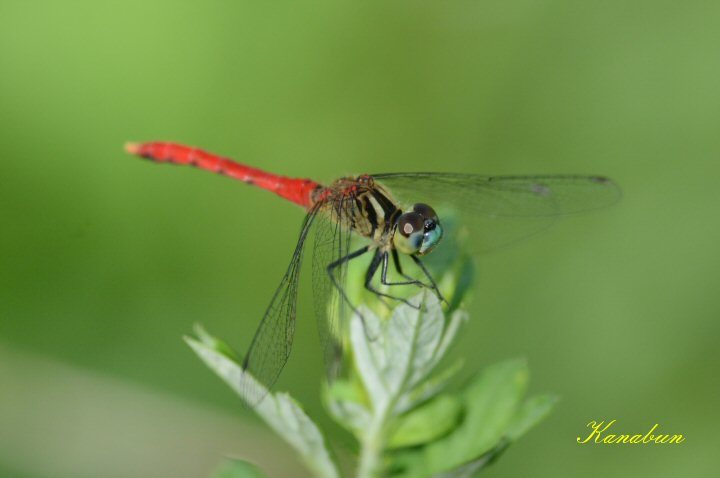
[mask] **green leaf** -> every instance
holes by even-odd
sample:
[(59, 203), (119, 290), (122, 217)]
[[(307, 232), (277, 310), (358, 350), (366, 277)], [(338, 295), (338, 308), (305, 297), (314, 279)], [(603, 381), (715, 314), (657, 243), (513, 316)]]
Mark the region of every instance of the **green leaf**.
[(206, 337), (201, 341), (186, 337), (185, 340), (201, 359), (233, 389), (246, 403), (256, 403), (255, 397), (247, 396), (248, 390), (255, 390), (265, 394), (264, 398), (254, 407), (254, 411), (279, 435), (297, 451), (310, 470), (318, 477), (335, 478), (339, 476), (339, 472), (326, 447), (324, 439), (319, 429), (292, 398), (284, 393), (270, 393), (235, 361), (227, 355), (216, 349), (216, 340), (209, 340), (209, 334), (203, 333)]
[(469, 290), (472, 284), (475, 272), (472, 260), (463, 256), (460, 260), (456, 260), (454, 265), (442, 277), (438, 285), (449, 302), (448, 311), (452, 312), (458, 309)]
[(261, 470), (251, 463), (241, 460), (229, 460), (219, 467), (212, 476), (212, 478), (266, 478), (266, 475)]
[(211, 335), (203, 328), (201, 324), (195, 323), (193, 329), (198, 339), (206, 346), (216, 351), (237, 362), (241, 361), (236, 352), (231, 347), (221, 340)]
[(490, 366), (472, 382), (462, 394), (465, 410), (465, 419), (451, 434), (427, 446), (425, 450), (426, 468), (433, 473), (447, 471), (479, 458), (499, 444), (516, 412), (526, 389), (528, 378), (528, 371), (524, 360), (513, 360)]
[(325, 383), (325, 388), (326, 396), (334, 400), (349, 401), (359, 403), (363, 403), (363, 391), (359, 389), (355, 383), (349, 380), (338, 378), (329, 384)]
[(544, 395), (536, 396), (526, 400), (513, 418), (506, 431), (505, 435), (508, 440), (515, 441), (527, 432), (531, 428), (536, 425), (548, 415), (559, 399), (553, 395), (548, 394)]
[[(378, 403), (387, 400), (387, 393), (381, 370), (386, 365), (386, 357), (384, 351), (384, 339), (379, 331), (381, 327), (380, 320), (368, 307), (360, 306), (359, 311), (363, 319), (356, 315), (351, 318), (350, 327), (350, 341), (355, 361), (355, 367), (364, 388), (371, 402)], [(372, 340), (368, 335), (373, 334)]]
[(325, 404), (327, 409), (335, 420), (346, 429), (356, 434), (360, 433), (370, 418), (370, 413), (362, 402), (359, 391), (357, 389), (355, 384), (346, 380), (338, 379), (330, 385), (325, 387)]
[(470, 478), (476, 475), (477, 472), (490, 464), (507, 448), (508, 444), (505, 440), (496, 447), (480, 457), (451, 470), (432, 475), (432, 478)]
[(410, 392), (404, 395), (399, 399), (395, 409), (398, 414), (404, 413), (417, 405), (430, 399), (446, 387), (450, 379), (463, 367), (463, 360), (458, 360), (450, 366), (428, 378), (420, 383)]
[(357, 314), (351, 319), (350, 330), (350, 340), (354, 355), (356, 368), (369, 399), (375, 408), (382, 408), (390, 401), (398, 401), (401, 396), (428, 376), (440, 359), (439, 351), (444, 351), (442, 344), (445, 319), (438, 299), (431, 293), (425, 291), (412, 298), (410, 302), (419, 306), (414, 307), (404, 303), (395, 308), (390, 318), (383, 322), (369, 309), (361, 307), (362, 320)]
[(445, 330), (441, 341), (435, 354), (433, 367), (442, 359), (447, 352), (450, 346), (454, 341), (460, 328), (468, 319), (468, 315), (465, 311), (457, 310), (452, 313), (449, 322)]
[(387, 324), (386, 339), (387, 366), (383, 372), (386, 382), (395, 390), (399, 391), (415, 386), (418, 382), (427, 377), (436, 363), (436, 352), (443, 336), (444, 322), (444, 315), (437, 297), (432, 293), (425, 291), (413, 298), (410, 302), (419, 306), (418, 310), (406, 304), (402, 304), (396, 308)]
[(441, 395), (403, 416), (397, 418), (399, 423), (391, 437), (388, 444), (388, 449), (412, 446), (427, 443), (448, 433), (458, 424), (462, 408), (458, 399), (449, 395)]

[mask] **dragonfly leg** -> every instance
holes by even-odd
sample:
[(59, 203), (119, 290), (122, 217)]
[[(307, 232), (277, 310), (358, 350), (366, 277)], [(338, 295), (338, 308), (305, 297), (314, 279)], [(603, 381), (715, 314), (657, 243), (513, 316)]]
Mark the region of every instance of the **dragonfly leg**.
[(389, 262), (388, 255), (386, 252), (383, 256), (382, 265), (381, 284), (391, 286), (398, 285), (416, 285), (419, 287), (426, 287), (431, 288), (431, 287), (414, 278), (403, 273), (398, 256), (397, 250), (393, 249), (392, 251), (394, 266), (396, 270), (400, 275), (409, 280), (405, 281), (391, 282), (387, 280), (387, 273)]
[(448, 301), (444, 298), (437, 285), (427, 269), (423, 263), (420, 258), (415, 255), (410, 255), (413, 260), (420, 268), (431, 284), (431, 289), (433, 289), (437, 296), (440, 301), (445, 303), (449, 305)]
[(368, 339), (373, 342), (377, 337), (371, 334), (368, 328), (364, 317), (349, 299), (343, 287), (338, 282), (333, 273), (336, 268), (345, 263), (351, 260), (361, 256), (369, 251), (369, 245), (362, 248), (336, 260), (329, 264), (326, 269), (331, 282), (338, 291), (343, 299), (348, 305), (355, 315), (356, 314), (362, 322), (364, 330)]
[(371, 283), (382, 262), (383, 265), (383, 275), (384, 277), (387, 269), (387, 260), (388, 252), (381, 252), (378, 250), (375, 254), (367, 271), (365, 281), (365, 288), (380, 297), (384, 297), (402, 302), (409, 305), (414, 308), (419, 308), (411, 303), (406, 299), (381, 292), (373, 287)]
[(366, 246), (338, 259), (329, 264), (326, 269), (329, 277), (334, 286), (342, 296), (343, 300), (347, 303), (354, 313), (358, 315), (364, 321), (364, 319), (355, 306), (350, 301), (342, 285), (338, 283), (337, 279), (333, 273), (337, 267), (368, 252), (370, 246)]

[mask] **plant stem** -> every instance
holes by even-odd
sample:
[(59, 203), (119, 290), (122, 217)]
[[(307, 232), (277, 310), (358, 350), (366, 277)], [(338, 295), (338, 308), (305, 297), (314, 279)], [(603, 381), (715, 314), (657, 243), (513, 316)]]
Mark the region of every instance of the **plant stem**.
[(376, 409), (366, 430), (362, 440), (358, 467), (357, 478), (375, 478), (381, 476), (384, 469), (383, 462), (383, 455), (385, 447), (386, 433), (385, 429), (387, 416), (390, 409), (392, 401), (388, 401), (380, 406)]

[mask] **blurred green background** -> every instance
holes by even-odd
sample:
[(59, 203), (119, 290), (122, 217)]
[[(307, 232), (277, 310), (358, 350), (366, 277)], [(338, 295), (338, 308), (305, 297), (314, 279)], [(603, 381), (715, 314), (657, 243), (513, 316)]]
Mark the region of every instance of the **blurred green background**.
[[(452, 1), (440, 2), (316, 0), (301, 2), (28, 2), (3, 0), (0, 9), (0, 476), (27, 477), (205, 476), (226, 455), (251, 457), (276, 476), (302, 476), (290, 449), (266, 431), (180, 339), (197, 321), (244, 351), (291, 255), (303, 211), (263, 191), (189, 168), (159, 167), (123, 154), (125, 140), (170, 140), (196, 145), (275, 172), (326, 181), (349, 173), (430, 170), (499, 174), (596, 173), (613, 177), (624, 189), (624, 200), (614, 208), (567, 220), (541, 236), (482, 259), (461, 353), (473, 369), (516, 355), (529, 358), (534, 391), (554, 391), (563, 398), (554, 414), (488, 471), (487, 477), (708, 476), (717, 444), (720, 289), (720, 235), (718, 179), (720, 172), (720, 3), (696, 1)], [(290, 390), (331, 432), (331, 440), (341, 449), (350, 445), (324, 415), (316, 393), (322, 371), (308, 284), (301, 291), (297, 345), (277, 388)], [(595, 419), (618, 419), (617, 431), (645, 433), (655, 422), (666, 432), (685, 434), (686, 443), (675, 447), (579, 446), (574, 439)]]

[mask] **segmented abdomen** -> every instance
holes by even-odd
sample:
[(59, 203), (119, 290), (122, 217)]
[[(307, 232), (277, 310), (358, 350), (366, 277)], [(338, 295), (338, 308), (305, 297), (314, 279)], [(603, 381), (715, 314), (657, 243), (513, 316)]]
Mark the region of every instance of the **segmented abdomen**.
[(149, 142), (140, 144), (132, 143), (126, 144), (126, 150), (130, 153), (158, 162), (193, 166), (216, 173), (225, 175), (270, 191), (307, 209), (311, 209), (313, 202), (312, 198), (313, 192), (321, 185), (309, 179), (290, 178), (266, 172), (196, 148), (178, 144), (165, 142)]

